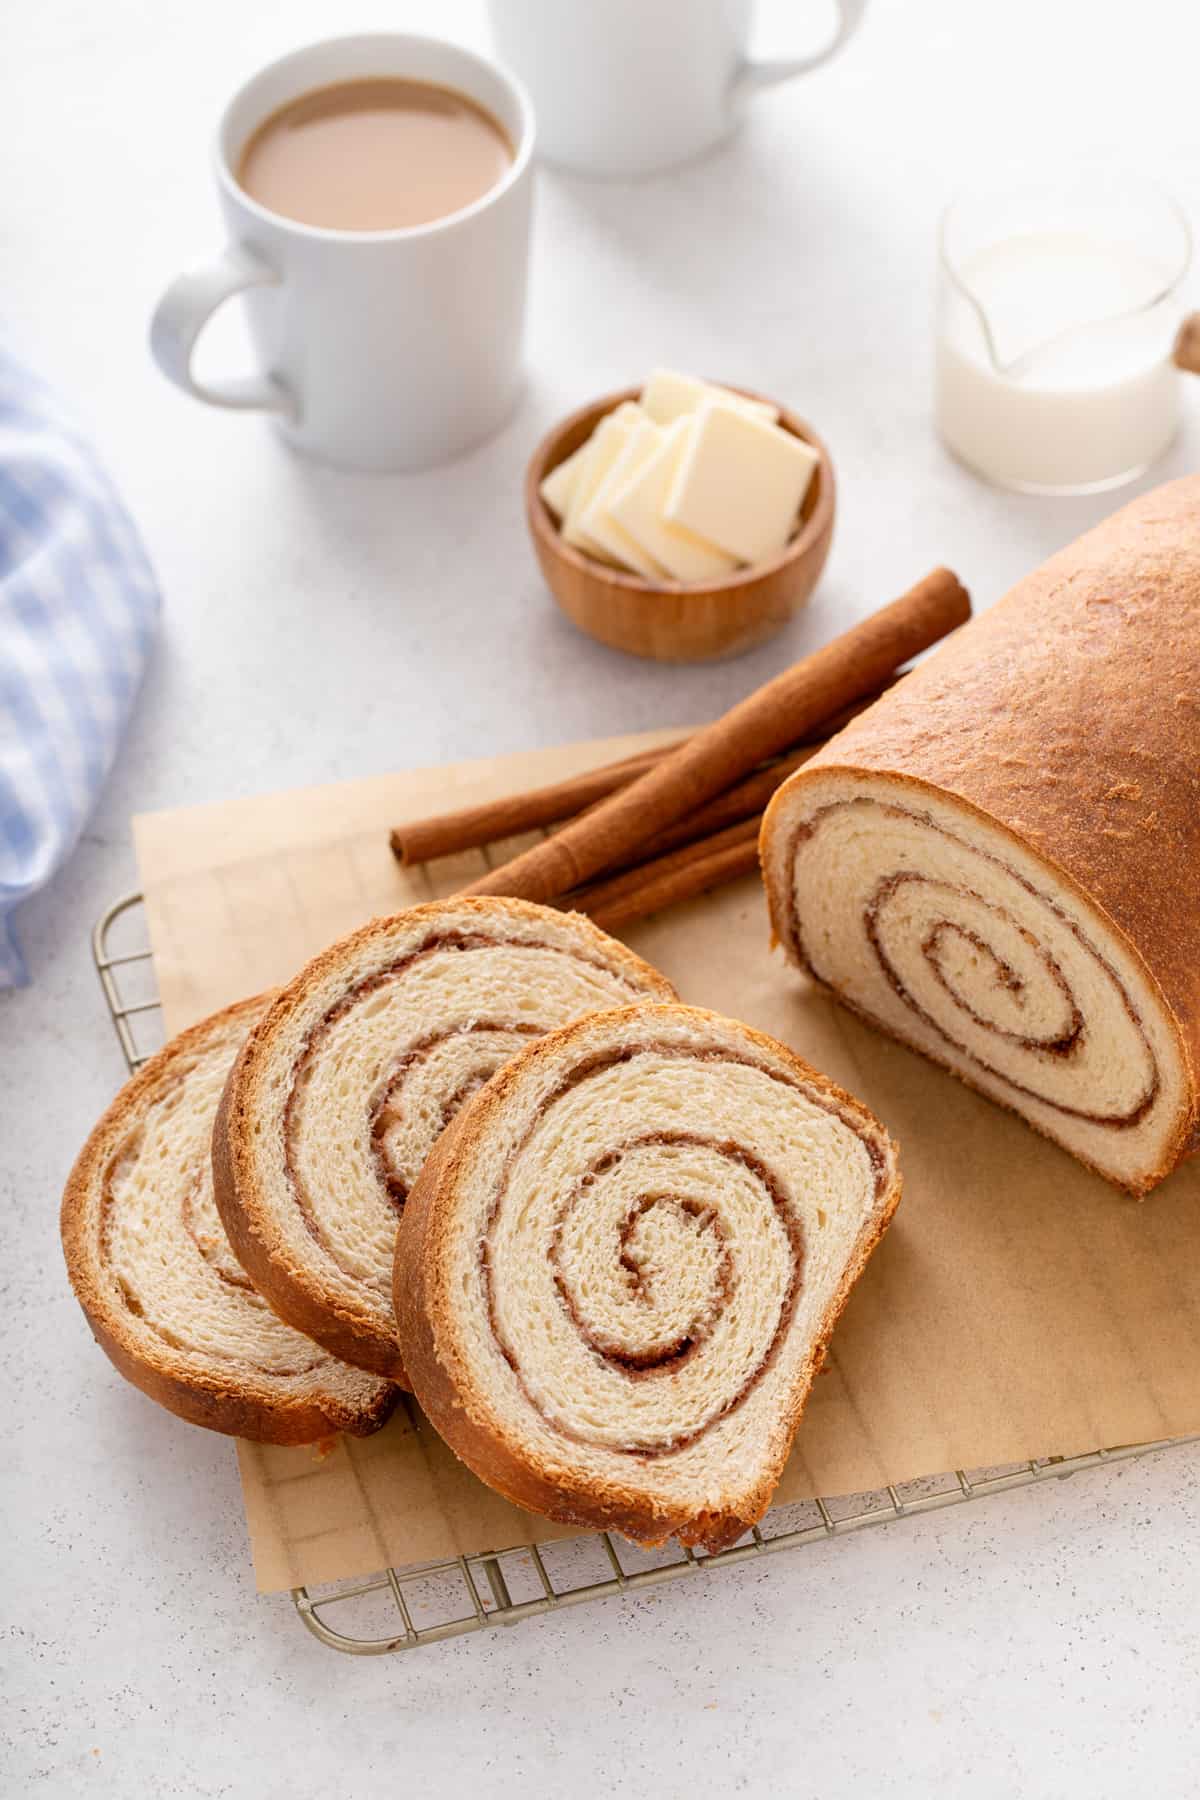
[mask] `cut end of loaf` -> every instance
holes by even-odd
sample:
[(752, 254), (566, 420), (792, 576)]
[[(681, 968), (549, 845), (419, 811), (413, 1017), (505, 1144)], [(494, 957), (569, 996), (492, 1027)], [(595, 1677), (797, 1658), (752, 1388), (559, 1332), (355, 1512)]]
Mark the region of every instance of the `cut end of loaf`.
[(1195, 1116), (1187, 1053), (1157, 984), (1124, 934), (1054, 865), (978, 808), (916, 779), (827, 763), (798, 772), (779, 792), (764, 822), (761, 849), (773, 929), (792, 959), (866, 1020), (941, 1064), (972, 1086), (1010, 1109), (1113, 1182), (1138, 1195), (1166, 1177), (1185, 1153)]
[(771, 1039), (720, 1016), (675, 1005), (597, 1013), (532, 1045), (474, 1097), (436, 1147), (412, 1193), (396, 1244), (395, 1303), (401, 1347), (420, 1403), (463, 1461), (517, 1504), (568, 1523), (608, 1528), (647, 1544), (675, 1535), (714, 1550), (734, 1540), (766, 1511), (835, 1320), (900, 1197), (894, 1144), (867, 1110)]

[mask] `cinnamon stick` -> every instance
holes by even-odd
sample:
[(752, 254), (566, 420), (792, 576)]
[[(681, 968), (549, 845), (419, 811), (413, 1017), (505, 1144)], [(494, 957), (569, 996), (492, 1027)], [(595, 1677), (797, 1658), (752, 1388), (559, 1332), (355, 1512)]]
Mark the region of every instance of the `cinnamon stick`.
[[(685, 739), (681, 739), (531, 790), (416, 820), (392, 829), (389, 840), (392, 851), (402, 866), (409, 867), (492, 843), (524, 831), (550, 826), (574, 817), (657, 764)], [(906, 673), (900, 670), (876, 692), (821, 723), (814, 745), (833, 736)], [(680, 843), (699, 833), (685, 829), (686, 820), (680, 826)], [(730, 819), (744, 814), (730, 813)]]
[(586, 913), (603, 929), (611, 930), (727, 883), (757, 868), (761, 814), (665, 855), (651, 860), (610, 879), (583, 886), (565, 897), (561, 904)]
[[(761, 767), (693, 813), (688, 814), (671, 827), (634, 846), (619, 862), (605, 867), (602, 877), (712, 834), (726, 826), (757, 813), (761, 813), (781, 782), (891, 687), (907, 671), (900, 671), (878, 691), (823, 721), (812, 739)], [(656, 761), (667, 752), (655, 752)]]
[(700, 730), (651, 768), (542, 843), (487, 874), (464, 890), (472, 894), (503, 894), (546, 902), (587, 882), (597, 872), (616, 863), (632, 849), (700, 807), (762, 763), (805, 738), (823, 719), (876, 690), (907, 659), (921, 652), (970, 616), (968, 593), (949, 570), (938, 568), (904, 595), (756, 691), (711, 725)]
[(812, 756), (825, 740), (821, 740), (775, 760), (725, 791), (704, 806), (639, 845), (618, 864), (604, 871), (600, 879), (695, 843), (744, 820), (760, 818), (767, 803), (784, 780)]
[(671, 743), (535, 789), (395, 827), (390, 834), (391, 849), (403, 866), (413, 866), (570, 818), (632, 781), (677, 746)]

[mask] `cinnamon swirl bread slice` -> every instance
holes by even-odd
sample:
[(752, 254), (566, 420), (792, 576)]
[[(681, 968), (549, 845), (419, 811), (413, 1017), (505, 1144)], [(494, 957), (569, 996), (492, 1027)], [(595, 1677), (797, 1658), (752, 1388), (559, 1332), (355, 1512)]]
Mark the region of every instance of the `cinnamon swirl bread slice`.
[(467, 1097), (532, 1038), (597, 1008), (675, 997), (666, 979), (582, 917), (514, 900), (452, 898), (377, 920), (323, 952), (282, 991), (238, 1058), (222, 1102), (213, 1141), (216, 1200), (235, 1253), (279, 1314), (345, 1360), (402, 1382), (405, 1378), (395, 1338), (391, 1288), (395, 1233), (406, 1195), (436, 1137)]
[(792, 958), (854, 1010), (1008, 1107), (1112, 1181), (1140, 1195), (1200, 1144), (1200, 477), (1188, 477), (1142, 497), (1053, 558), (959, 632), (780, 788), (765, 818), (760, 851), (776, 935)]
[(741, 1024), (679, 1005), (596, 1013), (531, 1045), (469, 1102), (426, 1160), (399, 1227), (394, 1284), (399, 1343), (420, 1404), (454, 1450), (482, 1478), (519, 1505), (568, 1523), (615, 1529), (638, 1542), (659, 1543), (671, 1534), (714, 1550), (733, 1541), (766, 1511), (832, 1328), (900, 1196), (895, 1147), (870, 1112), (780, 1045)]
[(265, 1442), (302, 1445), (341, 1430), (364, 1436), (384, 1422), (396, 1394), (388, 1383), (341, 1363), (276, 1317), (231, 1254), (213, 1203), (210, 1156), (211, 1126), (229, 1067), (249, 1028), (266, 1011), (266, 999), (254, 999), (217, 1014), (175, 1038), (126, 1085), (93, 1131), (76, 1162), (64, 1195), (60, 1224), (70, 1279), (95, 1336), (118, 1370), (150, 1397), (191, 1423)]

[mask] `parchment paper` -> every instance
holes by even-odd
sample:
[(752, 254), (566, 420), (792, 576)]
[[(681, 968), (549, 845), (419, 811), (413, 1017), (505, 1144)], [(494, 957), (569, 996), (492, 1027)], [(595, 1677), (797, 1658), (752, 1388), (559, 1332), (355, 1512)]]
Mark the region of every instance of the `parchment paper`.
[[(900, 1142), (905, 1194), (891, 1229), (855, 1292), (811, 1399), (777, 1497), (783, 1500), (867, 1490), (956, 1467), (971, 1469), (1200, 1431), (1200, 1165), (1185, 1167), (1141, 1204), (1124, 1197), (1022, 1124), (912, 1053), (877, 1036), (814, 991), (769, 948), (765, 904), (756, 879), (750, 879), (627, 929), (627, 941), (671, 977), (685, 1000), (736, 1015), (780, 1038), (872, 1106)], [(482, 851), (401, 872), (387, 846), (388, 827), (409, 818), (547, 781), (676, 735), (663, 733), (143, 816), (133, 822), (160, 992), (171, 1031), (238, 997), (286, 979), (327, 941), (379, 913), (456, 889), (483, 867)], [(237, 1446), (256, 1574), (261, 1591), (373, 1573), (381, 1568), (574, 1535), (506, 1504), (466, 1472), (413, 1407), (405, 1405), (379, 1435), (313, 1451)]]

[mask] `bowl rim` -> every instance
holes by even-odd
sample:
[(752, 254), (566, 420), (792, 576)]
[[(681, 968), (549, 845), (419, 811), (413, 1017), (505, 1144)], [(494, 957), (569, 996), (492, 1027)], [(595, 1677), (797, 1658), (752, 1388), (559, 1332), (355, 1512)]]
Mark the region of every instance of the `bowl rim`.
[(625, 402), (639, 398), (643, 383), (596, 398), (573, 410), (545, 433), (529, 459), (525, 479), (526, 516), (532, 533), (550, 553), (584, 576), (609, 586), (653, 598), (661, 595), (732, 594), (783, 569), (806, 553), (832, 527), (837, 485), (832, 459), (824, 441), (809, 423), (771, 397), (739, 385), (720, 383), (730, 392), (776, 407), (779, 423), (818, 452), (817, 495), (811, 512), (796, 534), (774, 558), (744, 567), (711, 582), (651, 581), (638, 574), (610, 567), (566, 542), (539, 490), (542, 480), (565, 456), (551, 462), (554, 451), (571, 430), (595, 414), (596, 422)]

